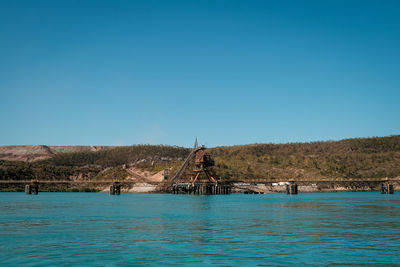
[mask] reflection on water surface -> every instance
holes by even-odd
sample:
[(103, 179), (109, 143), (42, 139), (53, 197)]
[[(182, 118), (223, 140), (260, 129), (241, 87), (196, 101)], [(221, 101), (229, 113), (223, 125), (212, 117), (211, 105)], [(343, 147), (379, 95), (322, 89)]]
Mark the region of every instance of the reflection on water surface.
[(41, 193), (37, 196), (28, 196), (21, 193), (0, 193), (0, 261), (5, 265), (61, 266), (80, 265), (166, 265), (171, 264), (240, 266), (244, 264), (255, 265), (285, 265), (302, 264), (313, 265), (330, 264), (349, 265), (362, 263), (392, 265), (400, 262), (400, 194), (386, 195), (370, 192), (366, 193), (302, 193), (294, 197), (282, 194), (197, 196), (153, 194), (123, 194), (119, 196), (110, 196), (106, 194), (80, 193)]

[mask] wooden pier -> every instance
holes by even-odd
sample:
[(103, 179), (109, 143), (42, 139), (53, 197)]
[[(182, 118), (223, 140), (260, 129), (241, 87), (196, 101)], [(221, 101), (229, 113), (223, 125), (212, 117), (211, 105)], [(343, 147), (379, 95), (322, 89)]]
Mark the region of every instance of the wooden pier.
[(175, 183), (177, 184), (173, 184), (172, 189), (173, 194), (187, 194), (208, 195), (213, 195), (230, 194), (231, 192), (231, 187), (229, 184), (209, 183)]

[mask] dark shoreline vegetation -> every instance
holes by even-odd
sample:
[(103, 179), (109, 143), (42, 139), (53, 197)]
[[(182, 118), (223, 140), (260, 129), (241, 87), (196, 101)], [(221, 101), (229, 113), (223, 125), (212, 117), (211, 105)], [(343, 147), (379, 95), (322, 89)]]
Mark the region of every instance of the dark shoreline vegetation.
[[(54, 186), (56, 187), (48, 187), (46, 188), (40, 187), (40, 192), (78, 192), (91, 193), (100, 192), (100, 190), (95, 188), (87, 187), (71, 187), (73, 188), (65, 187), (60, 187)], [(24, 187), (18, 186), (14, 187), (2, 188), (2, 190), (0, 190), (0, 192), (24, 192)]]
[[(238, 182), (265, 181), (280, 181), (308, 179), (310, 181), (325, 179), (340, 179), (344, 181), (367, 178), (400, 177), (400, 135), (384, 137), (360, 138), (321, 142), (278, 144), (257, 144), (211, 148), (207, 150), (214, 158), (216, 165), (212, 171), (216, 176), (226, 181)], [(154, 173), (170, 167), (170, 177), (174, 174), (190, 151), (190, 149), (181, 147), (156, 145), (136, 145), (134, 146), (120, 147), (94, 152), (79, 152), (57, 153), (46, 159), (29, 162), (0, 160), (0, 172), (1, 190), (11, 191), (16, 189), (7, 185), (7, 181), (29, 180), (82, 182), (89, 181), (112, 181), (116, 179), (123, 181), (130, 175), (125, 169), (132, 167)], [(98, 190), (98, 189), (82, 186), (58, 190)]]

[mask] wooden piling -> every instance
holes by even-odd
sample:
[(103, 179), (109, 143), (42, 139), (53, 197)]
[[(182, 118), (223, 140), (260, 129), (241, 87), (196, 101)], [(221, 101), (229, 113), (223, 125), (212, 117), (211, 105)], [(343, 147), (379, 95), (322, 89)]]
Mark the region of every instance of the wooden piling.
[(287, 184), (286, 187), (286, 193), (291, 195), (294, 194), (298, 194), (298, 185), (295, 183), (289, 183), (291, 184)]
[(115, 189), (115, 194), (118, 195), (120, 195), (121, 191), (121, 185), (119, 184), (117, 185), (115, 185), (116, 191)]
[(33, 182), (33, 183), (26, 185), (25, 186), (25, 192), (26, 194), (30, 194), (34, 193), (32, 194), (38, 195), (39, 186), (37, 182)]
[(179, 193), (187, 194), (206, 195), (210, 195), (229, 194), (230, 192), (230, 185), (225, 184), (211, 183), (193, 183), (195, 184), (187, 183), (177, 183), (172, 185), (171, 190), (172, 194), (181, 194)]
[(114, 182), (113, 185), (110, 186), (110, 192), (109, 190), (110, 195), (120, 195), (121, 191), (121, 186), (119, 182)]
[(387, 187), (388, 194), (394, 194), (394, 188), (393, 184), (389, 184), (387, 185), (388, 189)]
[(32, 190), (35, 195), (38, 195), (39, 190), (38, 192), (39, 187), (37, 183), (36, 183), (31, 186)]
[(382, 183), (381, 186), (380, 190), (381, 194), (394, 194), (394, 188), (393, 184), (389, 183)]

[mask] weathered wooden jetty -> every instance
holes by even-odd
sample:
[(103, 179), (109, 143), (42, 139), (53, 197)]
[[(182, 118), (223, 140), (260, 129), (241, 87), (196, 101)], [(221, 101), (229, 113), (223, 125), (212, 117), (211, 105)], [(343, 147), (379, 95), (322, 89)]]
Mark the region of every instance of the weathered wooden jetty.
[(175, 194), (189, 194), (208, 195), (229, 194), (231, 193), (231, 186), (228, 184), (218, 183), (214, 183), (211, 182), (207, 183), (179, 183), (173, 184), (172, 188), (172, 192)]

